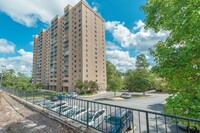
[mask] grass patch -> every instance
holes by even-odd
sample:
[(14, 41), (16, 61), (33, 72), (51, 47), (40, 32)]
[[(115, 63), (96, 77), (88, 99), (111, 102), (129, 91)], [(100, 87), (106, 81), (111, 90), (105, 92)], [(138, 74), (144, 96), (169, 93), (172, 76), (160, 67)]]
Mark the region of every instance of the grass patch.
[(132, 94), (132, 98), (140, 98), (149, 97), (153, 95), (142, 95), (136, 94)]

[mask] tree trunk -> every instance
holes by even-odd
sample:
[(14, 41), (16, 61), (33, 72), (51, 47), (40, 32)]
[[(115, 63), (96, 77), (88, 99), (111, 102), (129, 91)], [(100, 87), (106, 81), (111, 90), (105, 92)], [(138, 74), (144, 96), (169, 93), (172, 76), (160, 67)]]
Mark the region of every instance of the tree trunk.
[(143, 91), (143, 96), (145, 96), (145, 91)]
[(114, 95), (116, 98), (116, 91), (114, 91)]

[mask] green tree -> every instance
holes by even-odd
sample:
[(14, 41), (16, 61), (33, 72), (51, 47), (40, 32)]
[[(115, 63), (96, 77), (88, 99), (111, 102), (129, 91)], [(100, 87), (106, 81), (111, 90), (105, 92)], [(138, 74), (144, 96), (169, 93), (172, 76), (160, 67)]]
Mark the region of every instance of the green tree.
[(135, 92), (133, 91), (139, 92), (143, 92), (143, 95), (145, 95), (145, 91), (152, 87), (153, 83), (152, 79), (150, 78), (149, 73), (147, 70), (143, 69), (139, 69), (130, 71), (129, 72), (125, 80), (125, 84), (126, 88), (127, 89), (131, 92)]
[(115, 65), (108, 61), (106, 61), (106, 65), (107, 79), (107, 84), (109, 84), (109, 80), (114, 76), (116, 76), (117, 71)]
[(37, 83), (35, 87), (37, 88), (35, 89), (43, 89), (44, 88), (44, 84), (42, 83)]
[[(107, 80), (107, 90), (110, 91), (114, 91), (116, 95), (116, 91), (122, 89), (123, 82), (121, 78), (121, 74), (117, 71), (115, 65), (108, 61), (106, 62)], [(117, 86), (118, 85), (120, 86)]]
[[(170, 31), (168, 36), (166, 40), (158, 42), (155, 46), (155, 49), (151, 50), (151, 54), (154, 56), (156, 64), (153, 70), (156, 73), (161, 77), (165, 79), (169, 88), (169, 93), (173, 93), (173, 96), (168, 98), (166, 107), (165, 111), (168, 113), (175, 114), (187, 117), (193, 118), (200, 119), (199, 110), (200, 112), (200, 102), (196, 102), (200, 100), (200, 80), (199, 76), (200, 68), (200, 43), (199, 45), (200, 39), (200, 19), (199, 10), (200, 0), (151, 0), (146, 2), (146, 5), (142, 8), (146, 14), (146, 18), (145, 20), (146, 24), (146, 28), (150, 28), (157, 32), (160, 30), (165, 30)], [(181, 111), (172, 110), (168, 107), (173, 107), (177, 106), (178, 110), (181, 106)]]
[(94, 90), (98, 88), (98, 86), (97, 82), (93, 81), (89, 81), (90, 87), (92, 90), (92, 91), (96, 91)]
[(145, 55), (143, 54), (139, 54), (138, 56), (137, 54), (136, 61), (136, 68), (139, 69), (147, 69), (149, 65), (149, 63), (148, 63)]
[(122, 87), (122, 83), (123, 85), (121, 78), (116, 76), (114, 76), (108, 81), (110, 81), (108, 85), (108, 91), (113, 91), (114, 92), (114, 96), (116, 96), (116, 91), (120, 90)]
[(84, 87), (84, 82), (82, 80), (78, 80), (76, 83), (75, 87), (79, 89), (81, 92)]
[(84, 89), (87, 90), (91, 87), (91, 86), (87, 80), (85, 80), (84, 83)]

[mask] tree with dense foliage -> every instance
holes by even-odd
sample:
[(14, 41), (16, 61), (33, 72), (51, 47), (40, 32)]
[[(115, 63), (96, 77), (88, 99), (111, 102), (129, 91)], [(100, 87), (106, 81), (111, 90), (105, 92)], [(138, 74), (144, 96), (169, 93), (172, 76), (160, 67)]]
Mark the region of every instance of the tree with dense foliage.
[(115, 65), (108, 61), (106, 61), (106, 66), (107, 78), (107, 82), (109, 85), (109, 80), (114, 76), (116, 76), (117, 71)]
[(34, 86), (36, 86), (36, 89), (43, 89), (44, 88), (44, 84), (42, 83), (38, 83)]
[(149, 73), (146, 69), (140, 69), (130, 71), (129, 72), (125, 80), (125, 85), (127, 90), (128, 88), (129, 92), (143, 92), (143, 95), (145, 95), (145, 91), (152, 87), (153, 83), (152, 79), (150, 78)]
[(160, 30), (165, 30), (169, 31), (169, 35), (166, 40), (158, 42), (153, 50), (151, 50), (151, 54), (154, 56), (156, 64), (153, 68), (153, 71), (161, 77), (165, 79), (169, 88), (169, 93), (174, 94), (167, 99), (167, 103), (164, 110), (168, 113), (179, 115), (192, 118), (200, 119), (200, 114), (199, 116), (200, 108), (200, 55), (200, 18), (200, 9), (199, 11), (200, 0), (151, 0), (146, 2), (146, 5), (142, 8), (146, 14), (146, 18), (145, 20), (146, 24), (146, 28), (150, 28), (157, 32)]
[(84, 82), (81, 80), (77, 80), (75, 87), (79, 89), (81, 91), (84, 87)]
[(94, 92), (96, 88), (97, 89), (98, 89), (98, 85), (97, 82), (93, 81), (89, 81), (90, 86), (90, 90), (91, 88)]
[(26, 77), (24, 74), (20, 73), (17, 73), (17, 75), (13, 69), (9, 69), (9, 70), (4, 71), (3, 76), (2, 86), (6, 87), (11, 88), (22, 90), (30, 90), (34, 89), (34, 87), (32, 83), (31, 84), (31, 79), (30, 77)]
[(120, 73), (118, 72), (115, 66), (115, 64), (114, 66), (111, 62), (107, 61), (106, 63), (107, 79), (107, 90), (109, 91), (113, 91), (115, 94), (116, 96), (116, 91), (120, 90), (121, 88), (122, 90), (123, 85), (123, 81), (122, 81)]
[(126, 79), (125, 82), (126, 90), (127, 88), (130, 92), (139, 91), (143, 92), (143, 95), (145, 95), (145, 91), (152, 87), (153, 85), (153, 78), (152, 80), (150, 72), (147, 69), (149, 65), (149, 63), (148, 63), (145, 55), (143, 54), (139, 54), (138, 56), (137, 54), (136, 61), (136, 68), (138, 69), (134, 70), (129, 70), (127, 73)]
[(136, 68), (139, 69), (147, 69), (149, 65), (149, 63), (148, 63), (145, 55), (143, 54), (139, 54), (138, 56), (137, 54), (136, 61)]
[(114, 92), (114, 96), (116, 96), (116, 91), (119, 91), (122, 87), (122, 83), (123, 85), (122, 80), (120, 77), (114, 76), (109, 80), (108, 91), (113, 91)]

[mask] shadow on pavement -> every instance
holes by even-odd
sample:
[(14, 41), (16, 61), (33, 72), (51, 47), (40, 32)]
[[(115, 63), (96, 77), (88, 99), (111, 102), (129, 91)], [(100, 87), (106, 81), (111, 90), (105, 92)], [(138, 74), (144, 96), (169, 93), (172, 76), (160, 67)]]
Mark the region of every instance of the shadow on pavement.
[(163, 104), (157, 103), (159, 104), (148, 105), (148, 107), (147, 108), (151, 110), (156, 111), (162, 112), (163, 108)]

